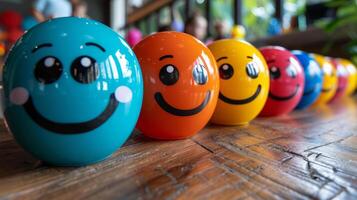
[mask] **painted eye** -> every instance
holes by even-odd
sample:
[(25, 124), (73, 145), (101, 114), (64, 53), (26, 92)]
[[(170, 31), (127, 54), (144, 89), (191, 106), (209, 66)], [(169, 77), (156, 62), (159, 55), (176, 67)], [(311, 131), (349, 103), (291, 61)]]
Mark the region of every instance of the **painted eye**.
[(319, 76), (323, 73), (322, 72), (319, 67), (317, 63), (314, 61), (310, 61), (308, 67), (308, 69), (307, 69), (309, 73), (306, 73), (311, 75), (309, 76)]
[(174, 65), (170, 64), (168, 64), (161, 68), (160, 72), (159, 77), (162, 83), (166, 85), (172, 85), (176, 83), (178, 81), (179, 77), (179, 73), (177, 69)]
[(204, 85), (207, 82), (208, 78), (207, 72), (203, 65), (198, 64), (194, 66), (193, 71), (193, 77), (195, 82), (200, 85)]
[(333, 77), (334, 75), (333, 67), (332, 66), (328, 64), (324, 64), (323, 67), (323, 75), (325, 76), (329, 76)]
[(77, 58), (73, 61), (73, 62), (71, 66), (71, 73), (73, 78), (78, 82), (83, 84), (87, 84), (92, 82), (96, 80), (97, 79), (99, 75), (99, 71), (97, 61), (92, 58), (88, 56), (82, 56)]
[(333, 72), (331, 73), (331, 77), (337, 76), (335, 75), (338, 73)]
[(54, 82), (58, 80), (59, 79), (61, 75), (63, 70), (62, 63), (56, 57), (48, 56), (43, 58), (36, 64), (36, 65), (34, 73), (35, 76), (38, 81), (45, 84), (49, 84)]
[(281, 74), (279, 68), (278, 68), (274, 66), (270, 68), (270, 77), (273, 79), (278, 79), (279, 78)]
[(297, 74), (297, 68), (296, 70), (295, 66), (291, 65), (287, 68), (286, 67), (286, 72), (289, 77), (296, 78)]
[(252, 62), (248, 63), (246, 67), (246, 71), (247, 75), (253, 79), (257, 78), (259, 74), (259, 70), (255, 62)]
[(234, 72), (233, 68), (230, 64), (224, 63), (226, 64), (222, 64), (219, 69), (220, 78), (223, 79), (228, 80), (226, 79), (230, 79), (233, 76)]

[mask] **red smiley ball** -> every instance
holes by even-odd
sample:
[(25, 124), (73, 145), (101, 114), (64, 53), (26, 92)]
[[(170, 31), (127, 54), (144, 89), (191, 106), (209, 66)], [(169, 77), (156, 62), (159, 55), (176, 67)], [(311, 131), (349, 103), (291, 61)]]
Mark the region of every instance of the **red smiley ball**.
[(275, 116), (285, 114), (291, 112), (296, 106), (299, 102), (302, 97), (303, 93), (304, 85), (304, 74), (303, 69), (301, 65), (295, 56), (289, 51), (282, 47), (276, 46), (270, 46), (264, 47), (259, 49), (266, 60), (269, 68), (270, 74), (270, 86), (269, 97), (260, 115), (261, 116)]
[(343, 65), (341, 63), (339, 59), (332, 59), (331, 62), (336, 70), (337, 71), (338, 83), (337, 82), (338, 87), (334, 96), (330, 101), (330, 102), (334, 102), (338, 101), (341, 97), (343, 97), (346, 91), (348, 84), (348, 73), (347, 68)]

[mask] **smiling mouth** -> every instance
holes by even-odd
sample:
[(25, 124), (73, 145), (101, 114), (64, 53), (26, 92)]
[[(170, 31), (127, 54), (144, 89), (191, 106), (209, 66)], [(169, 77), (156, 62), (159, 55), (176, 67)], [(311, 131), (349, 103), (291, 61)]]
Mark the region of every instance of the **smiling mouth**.
[(322, 91), (323, 92), (325, 93), (331, 91), (333, 89), (331, 88), (323, 88)]
[(298, 91), (300, 86), (298, 85), (296, 85), (295, 90), (291, 95), (283, 97), (279, 96), (277, 96), (273, 94), (270, 92), (269, 93), (269, 97), (275, 100), (282, 101), (284, 101), (292, 99), (296, 95)]
[(342, 87), (338, 87), (336, 92), (340, 92), (344, 90), (346, 88)]
[(240, 105), (249, 103), (256, 99), (256, 97), (260, 94), (261, 90), (261, 85), (258, 85), (258, 86), (254, 94), (251, 96), (245, 99), (232, 99), (225, 96), (220, 92), (219, 95), (219, 99), (220, 99), (224, 102), (229, 104)]
[(164, 98), (160, 92), (156, 92), (154, 96), (155, 96), (155, 99), (159, 106), (165, 111), (171, 114), (178, 116), (191, 116), (196, 114), (200, 112), (205, 108), (209, 101), (211, 96), (211, 91), (208, 91), (204, 100), (200, 105), (192, 109), (185, 110), (176, 108), (167, 103)]
[(56, 133), (65, 134), (79, 134), (87, 132), (97, 128), (103, 124), (115, 111), (119, 104), (115, 97), (114, 93), (110, 95), (110, 99), (104, 111), (99, 115), (95, 118), (84, 122), (76, 123), (65, 123), (55, 122), (45, 118), (42, 114), (38, 112), (34, 105), (31, 96), (23, 106), (28, 115), (39, 125), (44, 128), (48, 130)]
[(303, 96), (308, 96), (315, 92), (315, 91), (317, 87), (316, 86), (311, 89), (305, 92), (304, 92)]

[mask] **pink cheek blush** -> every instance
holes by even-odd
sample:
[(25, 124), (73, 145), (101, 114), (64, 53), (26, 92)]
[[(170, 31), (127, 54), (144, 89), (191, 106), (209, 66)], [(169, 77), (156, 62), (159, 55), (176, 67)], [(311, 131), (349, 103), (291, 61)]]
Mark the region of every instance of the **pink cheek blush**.
[(25, 88), (21, 87), (17, 87), (12, 90), (10, 94), (10, 102), (16, 105), (22, 105), (26, 103), (29, 97), (29, 93), (28, 92)]

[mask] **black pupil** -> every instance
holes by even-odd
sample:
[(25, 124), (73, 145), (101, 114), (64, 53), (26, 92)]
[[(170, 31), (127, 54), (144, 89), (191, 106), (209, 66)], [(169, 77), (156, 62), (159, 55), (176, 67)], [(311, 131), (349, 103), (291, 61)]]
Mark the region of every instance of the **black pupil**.
[(172, 85), (176, 83), (178, 81), (179, 77), (179, 73), (177, 69), (174, 65), (169, 64), (161, 68), (160, 72), (159, 77), (162, 83), (166, 85)]
[(234, 72), (233, 67), (229, 64), (222, 64), (219, 69), (220, 78), (224, 79), (227, 80), (225, 79), (229, 79), (233, 76)]
[(276, 79), (280, 77), (280, 72), (279, 68), (275, 67), (271, 67), (270, 71), (270, 75), (272, 79)]
[(259, 69), (258, 68), (254, 62), (251, 62), (247, 64), (246, 68), (246, 72), (248, 76), (254, 79), (258, 77), (259, 73)]
[(297, 72), (296, 68), (292, 65), (291, 65), (287, 68), (287, 72), (288, 76), (293, 77), (291, 78), (295, 78), (297, 76)]
[(325, 70), (323, 70), (323, 75), (329, 76), (333, 73), (331, 73)]
[(208, 77), (207, 72), (203, 65), (198, 64), (194, 66), (193, 71), (193, 77), (195, 82), (200, 85), (204, 85), (207, 81)]
[(99, 71), (97, 61), (92, 58), (88, 56), (82, 56), (77, 58), (73, 61), (73, 62), (71, 66), (71, 73), (73, 77), (77, 82), (85, 84), (91, 83), (97, 79), (99, 75)]
[(57, 58), (50, 56), (43, 58), (36, 64), (35, 71), (35, 76), (38, 81), (45, 84), (49, 84), (54, 82), (58, 80), (62, 73), (63, 69), (61, 62)]

